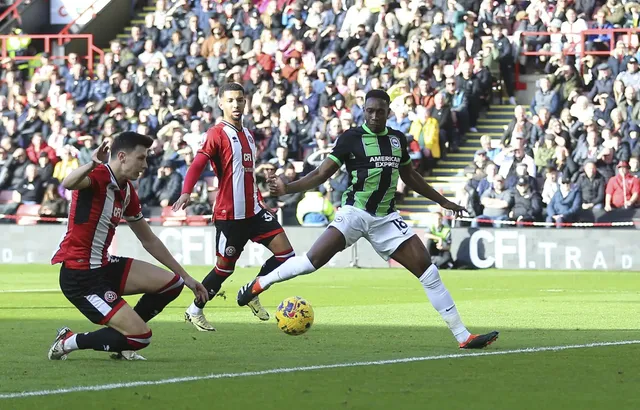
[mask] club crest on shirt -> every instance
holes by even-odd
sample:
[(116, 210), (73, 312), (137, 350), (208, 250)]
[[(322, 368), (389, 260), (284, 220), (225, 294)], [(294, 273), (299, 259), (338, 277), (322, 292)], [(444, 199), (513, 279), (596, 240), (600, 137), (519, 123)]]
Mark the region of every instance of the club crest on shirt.
[(104, 296), (104, 300), (109, 303), (113, 303), (118, 297), (116, 293), (112, 291), (107, 291)]
[(392, 147), (396, 148), (400, 148), (400, 142), (398, 138), (394, 136), (390, 137), (390, 142), (392, 146)]

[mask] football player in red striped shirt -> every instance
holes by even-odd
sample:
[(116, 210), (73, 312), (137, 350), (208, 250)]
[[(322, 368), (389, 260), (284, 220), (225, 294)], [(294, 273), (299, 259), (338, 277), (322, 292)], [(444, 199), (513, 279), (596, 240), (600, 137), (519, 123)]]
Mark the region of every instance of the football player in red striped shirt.
[[(62, 185), (73, 192), (66, 233), (52, 259), (52, 264), (62, 263), (60, 271), (60, 284), (63, 295), (94, 323), (108, 326), (93, 332), (76, 334), (67, 327), (60, 329), (47, 357), (52, 360), (65, 360), (71, 351), (86, 349), (114, 352), (113, 358), (132, 360), (145, 360), (136, 351), (149, 345), (152, 333), (147, 323), (179, 295), (185, 285), (193, 291), (198, 300), (206, 301), (208, 297), (206, 289), (186, 272), (152, 231), (142, 215), (139, 200), (131, 181), (137, 179), (147, 166), (147, 152), (153, 142), (152, 137), (125, 131), (114, 138), (111, 149), (104, 142), (92, 154), (93, 161), (74, 170), (63, 180)], [(170, 272), (149, 263), (124, 257), (114, 257), (107, 253), (121, 217), (125, 219), (146, 250), (157, 260), (169, 268)], [(121, 297), (122, 295), (144, 294), (133, 309)]]
[[(220, 183), (213, 216), (216, 233), (216, 265), (202, 282), (209, 293), (209, 299), (213, 298), (220, 289), (223, 283), (234, 271), (236, 262), (248, 240), (262, 244), (272, 252), (273, 256), (265, 262), (257, 276), (265, 275), (295, 255), (291, 245), (283, 229), (274, 216), (262, 206), (256, 183), (254, 168), (257, 153), (255, 141), (249, 130), (242, 126), (242, 117), (246, 103), (244, 87), (236, 83), (226, 83), (219, 89), (219, 103), (223, 113), (223, 121), (209, 129), (203, 142), (186, 174), (182, 194), (173, 206), (174, 211), (184, 209), (190, 200), (190, 195), (206, 164), (210, 162)], [(215, 331), (202, 312), (207, 301), (195, 300), (185, 313), (185, 319), (193, 324), (200, 331)], [(269, 320), (269, 314), (255, 297), (248, 304), (254, 314), (261, 320)]]

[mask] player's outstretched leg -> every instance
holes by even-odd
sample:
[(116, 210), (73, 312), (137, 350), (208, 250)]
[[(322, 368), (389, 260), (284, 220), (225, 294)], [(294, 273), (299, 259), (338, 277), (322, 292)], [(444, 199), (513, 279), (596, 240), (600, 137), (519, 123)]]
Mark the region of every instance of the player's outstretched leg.
[[(235, 260), (232, 260), (218, 256), (217, 258), (216, 265), (202, 281), (203, 286), (209, 291), (209, 300), (212, 300), (219, 291), (222, 285), (233, 272), (235, 268)], [(207, 303), (196, 300), (195, 299), (185, 312), (185, 320), (193, 324), (196, 329), (200, 331), (216, 331), (215, 327), (208, 321), (204, 314), (203, 310)]]
[(337, 229), (333, 227), (329, 227), (316, 241), (307, 254), (290, 258), (276, 269), (264, 276), (259, 276), (251, 282), (243, 286), (238, 292), (237, 301), (240, 306), (245, 306), (254, 298), (267, 289), (275, 283), (282, 282), (293, 278), (297, 276), (311, 273), (323, 266), (330, 261), (333, 256), (344, 249), (346, 245), (345, 239), (342, 233)]
[(497, 331), (482, 335), (472, 335), (463, 324), (454, 302), (449, 292), (441, 280), (437, 267), (431, 263), (429, 254), (424, 245), (416, 235), (402, 243), (390, 257), (405, 267), (419, 279), (433, 307), (438, 311), (458, 342), (460, 348), (469, 349), (484, 348), (496, 340), (498, 336)]
[[(290, 258), (295, 257), (295, 253), (285, 233), (282, 232), (273, 237), (261, 242), (264, 245), (270, 250), (273, 254), (262, 266), (256, 278), (265, 276), (280, 266)], [(258, 296), (256, 296), (246, 304), (255, 316), (263, 321), (267, 321), (269, 318), (269, 313), (261, 304)]]

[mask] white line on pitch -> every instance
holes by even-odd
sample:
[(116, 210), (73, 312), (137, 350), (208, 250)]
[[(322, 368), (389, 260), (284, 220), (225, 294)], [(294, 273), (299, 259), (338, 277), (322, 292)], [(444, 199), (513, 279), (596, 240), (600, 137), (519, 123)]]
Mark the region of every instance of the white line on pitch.
[(37, 293), (54, 292), (58, 292), (60, 291), (59, 287), (58, 289), (24, 289), (4, 290), (0, 290), (0, 293)]
[(149, 381), (126, 382), (88, 386), (80, 386), (49, 390), (30, 391), (0, 394), (0, 399), (20, 398), (38, 396), (45, 396), (90, 391), (100, 391), (145, 386), (161, 385), (204, 380), (237, 378), (319, 370), (353, 367), (374, 366), (446, 359), (454, 359), (470, 357), (491, 356), (525, 353), (532, 353), (587, 348), (640, 344), (640, 340), (631, 340), (629, 341), (600, 342), (585, 344), (528, 348), (499, 351), (490, 351), (429, 356), (373, 361), (356, 362), (309, 366), (271, 369), (266, 370), (234, 373), (220, 373), (198, 376), (181, 377)]

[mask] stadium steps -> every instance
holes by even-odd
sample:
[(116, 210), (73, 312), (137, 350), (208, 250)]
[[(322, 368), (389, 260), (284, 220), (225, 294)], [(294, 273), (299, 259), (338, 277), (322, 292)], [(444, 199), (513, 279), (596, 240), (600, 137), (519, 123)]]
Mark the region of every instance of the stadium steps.
[[(504, 131), (504, 127), (508, 125), (513, 117), (514, 105), (493, 105), (490, 110), (482, 115), (477, 124), (478, 132), (470, 132), (466, 134), (467, 141), (460, 147), (460, 151), (456, 153), (449, 153), (445, 159), (441, 160), (433, 170), (430, 176), (425, 177), (425, 181), (447, 198), (453, 200), (457, 191), (461, 189), (466, 181), (464, 174), (464, 167), (472, 163), (475, 151), (481, 148), (480, 140), (481, 136), (487, 134), (492, 138), (494, 146), (498, 143)], [(438, 212), (441, 208), (434, 202), (420, 196), (410, 191), (407, 196), (398, 202), (398, 209), (402, 216), (412, 225), (422, 225), (431, 223), (434, 212)]]
[[(155, 6), (144, 6), (141, 11), (137, 11), (133, 18), (128, 26), (123, 29), (123, 32), (117, 34), (116, 39), (122, 41), (120, 42), (126, 43), (130, 39), (130, 35), (131, 29), (134, 25), (140, 26), (144, 26), (145, 20), (146, 15), (151, 13), (155, 11)], [(111, 51), (109, 47), (101, 49), (106, 53)], [(95, 58), (95, 62), (98, 63), (100, 59), (100, 57), (96, 55)]]

